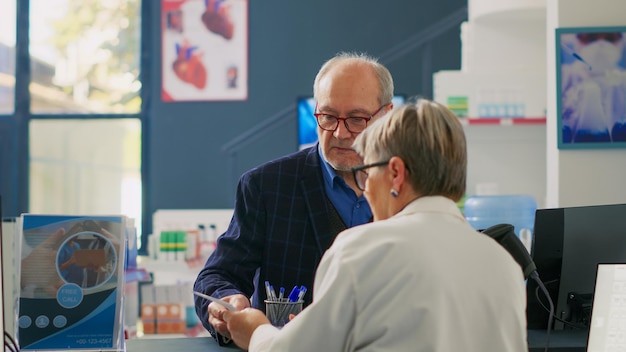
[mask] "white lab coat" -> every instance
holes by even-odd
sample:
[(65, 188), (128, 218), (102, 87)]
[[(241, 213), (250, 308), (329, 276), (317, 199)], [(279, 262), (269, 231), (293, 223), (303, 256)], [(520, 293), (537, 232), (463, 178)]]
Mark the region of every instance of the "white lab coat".
[(323, 257), (317, 271), (313, 295), (314, 302), (281, 330), (266, 324), (256, 329), (252, 337), (249, 351), (477, 351), (527, 351), (527, 336), (525, 310), (526, 298), (523, 275), (520, 267), (514, 260), (496, 241), (472, 229), (453, 201), (442, 197), (425, 197), (414, 201), (390, 219), (352, 228), (341, 233)]

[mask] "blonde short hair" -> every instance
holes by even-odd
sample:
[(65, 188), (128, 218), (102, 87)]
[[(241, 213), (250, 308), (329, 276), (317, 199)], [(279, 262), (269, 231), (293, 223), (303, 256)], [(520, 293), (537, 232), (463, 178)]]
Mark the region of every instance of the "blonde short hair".
[(458, 119), (448, 108), (436, 102), (420, 98), (416, 103), (408, 103), (395, 108), (388, 114), (371, 125), (356, 138), (353, 147), (361, 156), (385, 160), (395, 156), (402, 158), (408, 169), (408, 181), (416, 192), (423, 196), (436, 195), (444, 196), (456, 201), (460, 200), (465, 192), (466, 184), (467, 160), (466, 141), (463, 128)]

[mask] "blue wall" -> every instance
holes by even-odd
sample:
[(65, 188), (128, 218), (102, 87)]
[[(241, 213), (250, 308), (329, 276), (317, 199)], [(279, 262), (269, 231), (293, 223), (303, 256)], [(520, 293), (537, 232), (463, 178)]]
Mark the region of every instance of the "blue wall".
[[(435, 2), (399, 0), (374, 1), (370, 0), (318, 0), (314, 1), (280, 0), (249, 0), (249, 88), (247, 101), (164, 103), (160, 101), (161, 70), (160, 19), (160, 1), (143, 0), (142, 19), (142, 48), (143, 112), (142, 177), (147, 190), (144, 194), (144, 236), (152, 231), (151, 218), (156, 209), (188, 209), (229, 208), (233, 207), (236, 182), (241, 173), (261, 163), (297, 149), (296, 118), (296, 98), (311, 95), (314, 76), (323, 62), (340, 51), (361, 51), (380, 58), (393, 74), (397, 93), (413, 96), (432, 97), (432, 73), (444, 69), (460, 69), (460, 48), (459, 25), (467, 16), (467, 0), (442, 0)], [(29, 59), (27, 48), (28, 20), (28, 1), (18, 1), (18, 31), (17, 76), (22, 78), (16, 82), (16, 115), (0, 116), (0, 187), (5, 216), (16, 216), (28, 209), (28, 143), (27, 139)]]
[[(460, 69), (459, 20), (429, 45), (411, 46), (422, 39), (418, 34), (454, 13), (466, 16), (467, 0), (447, 0), (429, 2), (398, 0), (377, 1), (341, 0), (294, 1), (290, 0), (258, 1), (249, 0), (249, 89), (247, 101), (231, 102), (161, 103), (160, 98), (160, 52), (159, 21), (151, 21), (150, 85), (143, 87), (151, 92), (148, 106), (147, 183), (151, 190), (147, 198), (149, 216), (157, 209), (232, 208), (236, 183), (241, 173), (261, 163), (297, 149), (295, 101), (297, 97), (311, 95), (314, 76), (323, 62), (339, 51), (362, 51), (381, 58), (394, 76), (396, 92), (412, 96), (432, 97), (432, 72), (444, 69)], [(246, 132), (259, 129), (271, 118), (276, 119), (267, 133), (239, 149), (240, 143), (232, 142)], [(158, 6), (150, 8), (153, 20), (161, 17)], [(231, 150), (237, 150), (234, 159), (228, 155)]]

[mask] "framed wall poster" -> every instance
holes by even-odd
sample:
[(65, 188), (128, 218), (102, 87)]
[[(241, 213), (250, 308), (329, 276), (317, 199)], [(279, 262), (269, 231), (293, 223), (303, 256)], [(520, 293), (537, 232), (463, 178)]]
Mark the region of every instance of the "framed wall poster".
[(595, 27), (591, 28), (556, 28), (557, 98), (558, 144), (559, 149), (622, 148), (626, 147), (626, 27)]
[(248, 90), (248, 0), (161, 0), (162, 66), (161, 99), (165, 102), (188, 101), (220, 101), (247, 100)]

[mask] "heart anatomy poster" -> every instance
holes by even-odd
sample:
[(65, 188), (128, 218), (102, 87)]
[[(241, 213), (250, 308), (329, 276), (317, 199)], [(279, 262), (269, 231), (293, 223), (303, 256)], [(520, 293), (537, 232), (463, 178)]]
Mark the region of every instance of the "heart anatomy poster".
[(187, 101), (213, 101), (246, 100), (248, 88), (248, 0), (161, 0), (162, 26), (162, 80), (161, 99), (166, 102)]

